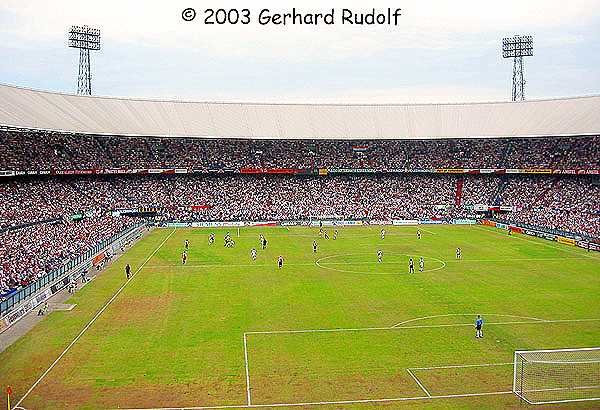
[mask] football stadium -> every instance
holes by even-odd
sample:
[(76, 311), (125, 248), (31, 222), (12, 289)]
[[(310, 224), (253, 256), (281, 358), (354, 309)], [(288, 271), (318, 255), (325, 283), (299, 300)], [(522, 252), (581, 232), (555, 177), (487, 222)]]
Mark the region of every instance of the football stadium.
[[(600, 407), (600, 95), (524, 99), (522, 58), (531, 54), (514, 55), (513, 100), (489, 102), (420, 103), (206, 102), (199, 99), (92, 96), (89, 51), (99, 50), (99, 32), (73, 25), (69, 32), (70, 46), (81, 50), (77, 93), (0, 83), (0, 406), (10, 409), (51, 409), (418, 408), (449, 409), (560, 408), (587, 409)], [(515, 52), (513, 41), (532, 41), (529, 36), (504, 39), (505, 52)]]

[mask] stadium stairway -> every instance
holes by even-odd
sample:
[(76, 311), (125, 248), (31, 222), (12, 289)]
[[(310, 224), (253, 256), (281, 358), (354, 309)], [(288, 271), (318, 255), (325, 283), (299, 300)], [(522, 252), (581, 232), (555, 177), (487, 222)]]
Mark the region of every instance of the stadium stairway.
[(508, 187), (509, 183), (508, 177), (505, 175), (500, 176), (500, 181), (498, 185), (498, 188), (495, 195), (494, 194), (493, 206), (497, 206), (501, 205), (502, 200), (502, 196), (507, 187)]
[(461, 176), (457, 181), (456, 185), (455, 200), (455, 205), (456, 207), (460, 207), (462, 202), (462, 198), (464, 183), (464, 177)]

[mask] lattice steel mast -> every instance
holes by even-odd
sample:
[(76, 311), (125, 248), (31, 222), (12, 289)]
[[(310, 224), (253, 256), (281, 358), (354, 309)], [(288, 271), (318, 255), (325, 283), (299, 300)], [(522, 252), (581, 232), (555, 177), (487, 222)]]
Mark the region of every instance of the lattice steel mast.
[(80, 49), (79, 67), (77, 87), (77, 94), (87, 95), (91, 95), (92, 91), (91, 81), (90, 50), (96, 51), (100, 49), (100, 30), (89, 27), (85, 25), (83, 26), (72, 26), (69, 31), (68, 46), (72, 48), (76, 48)]
[(533, 40), (532, 36), (513, 36), (515, 37), (502, 39), (502, 54), (503, 58), (513, 58), (512, 98), (512, 101), (521, 101), (525, 99), (525, 86), (523, 57), (533, 56)]

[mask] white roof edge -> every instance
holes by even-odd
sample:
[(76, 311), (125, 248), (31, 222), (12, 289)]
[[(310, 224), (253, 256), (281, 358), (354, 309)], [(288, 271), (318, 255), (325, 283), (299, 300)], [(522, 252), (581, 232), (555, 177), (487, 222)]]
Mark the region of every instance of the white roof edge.
[(567, 136), (600, 135), (600, 95), (533, 100), (518, 102), (492, 102), (429, 104), (306, 104), (171, 101), (88, 96), (51, 92), (0, 84), (0, 126), (11, 128), (97, 135), (104, 135), (249, 139), (342, 139), (349, 140), (394, 139), (508, 138), (523, 138)]
[(438, 102), (416, 103), (334, 103), (288, 102), (284, 103), (252, 101), (214, 101), (188, 100), (161, 98), (149, 98), (118, 96), (96, 95), (89, 96), (51, 90), (45, 90), (0, 82), (0, 87), (9, 87), (26, 91), (41, 92), (41, 93), (80, 98), (89, 98), (130, 101), (193, 104), (236, 105), (236, 104), (266, 106), (272, 105), (277, 106), (334, 106), (371, 107), (392, 106), (441, 106), (474, 105), (505, 104), (513, 104), (550, 101), (565, 100), (573, 100), (600, 97), (600, 94), (592, 94), (586, 95), (530, 99), (523, 101), (497, 100), (481, 101), (455, 102)]

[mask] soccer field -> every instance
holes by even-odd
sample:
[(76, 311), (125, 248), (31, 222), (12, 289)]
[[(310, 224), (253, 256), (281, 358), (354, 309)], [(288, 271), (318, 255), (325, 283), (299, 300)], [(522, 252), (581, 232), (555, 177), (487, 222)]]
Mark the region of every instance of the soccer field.
[[(328, 408), (430, 407), (434, 408), (521, 408), (512, 390), (514, 350), (600, 347), (600, 255), (560, 244), (480, 226), (427, 226), (421, 228), (422, 239), (416, 237), (417, 227), (387, 227), (384, 241), (380, 237), (380, 227), (339, 227), (338, 239), (319, 239), (318, 228), (292, 227), (262, 227), (231, 229), (235, 247), (223, 247), (224, 229), (156, 229), (67, 302), (78, 304), (74, 310), (55, 312), (0, 355), (0, 384), (13, 386), (15, 400), (25, 409), (209, 407), (263, 405), (315, 403)], [(474, 319), (480, 313), (485, 321), (483, 339), (475, 338)], [(186, 266), (181, 263), (184, 239), (191, 241)], [(583, 402), (555, 407), (590, 408), (600, 402)], [(123, 270), (129, 262), (135, 275), (127, 282)], [(415, 258), (416, 274), (408, 274), (408, 257)], [(258, 243), (261, 232), (269, 241), (264, 252)], [(425, 272), (419, 272), (418, 258), (425, 257)], [(208, 245), (209, 232), (216, 232), (216, 244)], [(277, 256), (284, 256), (284, 268), (277, 269)], [(249, 255), (253, 246), (259, 251), (256, 262)], [(462, 248), (462, 260), (456, 260), (455, 248)], [(377, 250), (383, 250), (383, 263), (377, 263)], [(318, 252), (313, 253), (312, 240), (318, 241)]]

